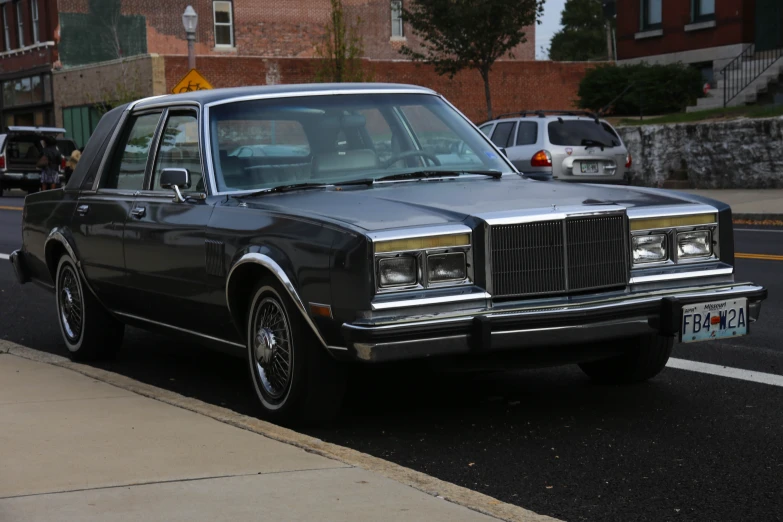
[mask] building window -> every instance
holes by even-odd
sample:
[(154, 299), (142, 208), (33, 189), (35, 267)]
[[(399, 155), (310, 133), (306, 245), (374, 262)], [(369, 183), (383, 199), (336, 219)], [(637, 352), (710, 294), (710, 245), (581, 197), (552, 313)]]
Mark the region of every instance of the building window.
[(32, 30), (33, 42), (36, 43), (40, 42), (39, 35), (39, 19), (38, 4), (38, 0), (30, 0), (31, 10)]
[(4, 51), (11, 51), (10, 36), (10, 30), (9, 26), (7, 8), (6, 10), (7, 4), (2, 6), (2, 13), (4, 28), (4, 46), (5, 44)]
[(16, 5), (16, 13), (18, 29), (17, 28), (18, 38), (18, 44), (20, 48), (25, 47), (24, 40), (24, 20), (23, 16), (22, 3), (18, 2)]
[(403, 30), (402, 9), (402, 0), (392, 0), (391, 5), (391, 36), (400, 38), (404, 36)]
[(234, 46), (233, 33), (232, 2), (228, 1), (213, 1), (214, 31), (215, 45), (232, 47)]
[(693, 21), (696, 22), (714, 20), (715, 16), (715, 0), (694, 0), (693, 7)]
[(642, 30), (656, 29), (660, 28), (662, 24), (662, 0), (641, 0), (642, 8)]

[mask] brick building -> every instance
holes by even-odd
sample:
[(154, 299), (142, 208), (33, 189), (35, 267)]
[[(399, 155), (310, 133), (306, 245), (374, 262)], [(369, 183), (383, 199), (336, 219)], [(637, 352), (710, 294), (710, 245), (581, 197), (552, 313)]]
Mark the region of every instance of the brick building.
[[(89, 136), (101, 115), (94, 107), (115, 92), (132, 92), (140, 96), (168, 93), (187, 72), (187, 42), (182, 20), (186, 6), (191, 5), (199, 16), (195, 42), (196, 66), (214, 87), (256, 84), (310, 82), (314, 80), (316, 46), (323, 36), (331, 11), (330, 0), (166, 0), (58, 0), (59, 16), (58, 60), (54, 76), (55, 118), (81, 146)], [(414, 47), (418, 45), (400, 18), (402, 3), (410, 0), (342, 0), (350, 20), (358, 20), (365, 53), (365, 66), (374, 72), (376, 80), (414, 83), (435, 88), (453, 99), (462, 100), (470, 113), (478, 119), (484, 117), (483, 86), (479, 75), (473, 71), (462, 73), (452, 81), (436, 75), (432, 69), (405, 61), (399, 50), (403, 44)], [(528, 104), (543, 108), (572, 107), (579, 79), (584, 73), (584, 64), (535, 64), (534, 54), (535, 26), (527, 28), (527, 40), (499, 63), (493, 76), (496, 109), (518, 109), (521, 92), (528, 92)]]
[(57, 10), (56, 0), (0, 0), (0, 20), (2, 24), (0, 40), (0, 87), (2, 94), (0, 101), (0, 119), (3, 127), (13, 125), (53, 125), (55, 119), (53, 110), (51, 69), (57, 57), (54, 37), (57, 25)]
[(773, 65), (783, 53), (783, 0), (617, 0), (617, 51), (619, 64), (643, 61), (658, 63), (671, 63), (680, 62), (698, 67), (712, 88), (711, 97), (700, 99), (696, 109), (757, 102), (760, 94), (766, 93), (770, 84), (777, 83), (777, 65)]
[(751, 44), (759, 51), (783, 47), (783, 2), (779, 0), (617, 0), (617, 44), (618, 62), (625, 63), (643, 61), (662, 63), (680, 62), (707, 66), (719, 70)]

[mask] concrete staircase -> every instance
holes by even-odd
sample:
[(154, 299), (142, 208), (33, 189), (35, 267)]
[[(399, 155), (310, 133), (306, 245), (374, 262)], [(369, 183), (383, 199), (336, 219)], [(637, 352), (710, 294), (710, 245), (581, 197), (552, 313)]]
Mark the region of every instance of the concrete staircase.
[[(729, 107), (753, 104), (758, 103), (759, 97), (768, 92), (783, 80), (783, 57), (781, 57), (762, 73), (741, 90), (727, 105)], [(707, 97), (699, 98), (696, 105), (687, 107), (685, 112), (693, 112), (720, 108), (724, 107), (724, 97), (726, 77), (719, 73), (715, 89), (711, 89)], [(743, 77), (752, 77), (752, 72), (761, 68), (753, 59), (740, 61), (736, 68), (742, 67), (744, 74), (730, 75), (731, 81), (737, 81)]]

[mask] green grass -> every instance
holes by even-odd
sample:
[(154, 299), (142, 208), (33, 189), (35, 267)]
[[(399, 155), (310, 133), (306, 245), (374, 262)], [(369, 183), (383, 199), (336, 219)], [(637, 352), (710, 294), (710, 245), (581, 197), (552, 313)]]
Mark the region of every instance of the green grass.
[(710, 120), (724, 120), (740, 118), (763, 118), (774, 117), (783, 115), (783, 105), (771, 105), (769, 106), (751, 106), (735, 107), (714, 109), (689, 113), (679, 113), (664, 115), (657, 117), (652, 117), (641, 120), (637, 118), (619, 118), (616, 125), (642, 125), (684, 123), (696, 122)]

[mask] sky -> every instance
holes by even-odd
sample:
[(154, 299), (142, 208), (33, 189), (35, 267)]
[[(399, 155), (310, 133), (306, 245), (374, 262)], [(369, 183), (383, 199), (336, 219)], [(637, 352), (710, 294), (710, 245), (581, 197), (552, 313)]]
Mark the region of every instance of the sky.
[(566, 0), (546, 0), (544, 14), (542, 18), (542, 24), (536, 27), (536, 59), (540, 60), (547, 59), (546, 50), (542, 52), (541, 48), (548, 49), (551, 38), (560, 28), (560, 17)]

